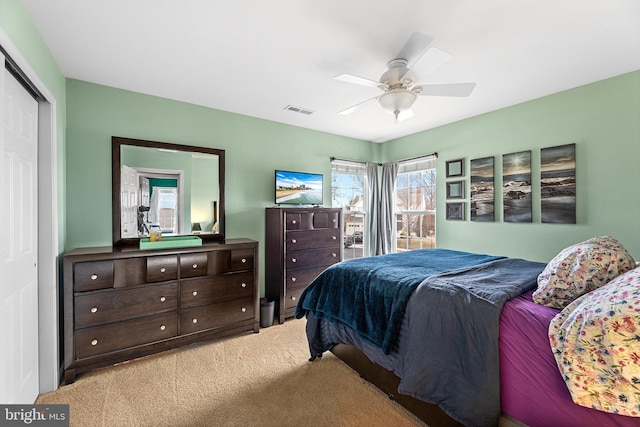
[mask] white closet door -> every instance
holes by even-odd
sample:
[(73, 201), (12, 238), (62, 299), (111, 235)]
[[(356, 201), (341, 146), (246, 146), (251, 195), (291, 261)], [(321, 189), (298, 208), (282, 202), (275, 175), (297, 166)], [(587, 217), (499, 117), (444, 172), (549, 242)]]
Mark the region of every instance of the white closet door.
[(0, 115), (2, 122), (0, 137), (0, 374), (0, 403), (33, 404), (38, 395), (39, 386), (38, 369), (38, 323), (37, 242), (38, 229), (37, 204), (38, 103), (4, 67), (4, 57), (0, 55)]

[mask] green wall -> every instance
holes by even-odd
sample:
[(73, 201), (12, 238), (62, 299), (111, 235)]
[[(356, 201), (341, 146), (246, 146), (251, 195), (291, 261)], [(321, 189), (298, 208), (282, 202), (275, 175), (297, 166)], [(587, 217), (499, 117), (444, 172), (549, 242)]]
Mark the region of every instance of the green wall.
[[(380, 144), (351, 139), (75, 80), (67, 80), (67, 249), (83, 246), (107, 245), (111, 243), (111, 192), (110, 143), (112, 135), (226, 149), (226, 233), (228, 237), (248, 237), (259, 241), (264, 249), (264, 208), (273, 204), (273, 169), (284, 169), (323, 173), (329, 183), (331, 156), (360, 160), (388, 161), (416, 156), (434, 151), (438, 152), (438, 209), (442, 213), (445, 201), (443, 169), (446, 160), (463, 157), (467, 171), (470, 159), (495, 155), (497, 183), (501, 183), (501, 155), (517, 151), (532, 150), (533, 202), (533, 222), (524, 224), (502, 223), (502, 199), (499, 193), (496, 200), (497, 222), (445, 221), (440, 214), (437, 220), (438, 247), (514, 256), (547, 262), (563, 247), (590, 237), (609, 234), (620, 240), (640, 260), (640, 228), (636, 222), (640, 208), (640, 198), (632, 186), (640, 181), (640, 95), (640, 72), (635, 72)], [(540, 148), (576, 143), (577, 171), (577, 225), (541, 224), (540, 219), (538, 175)], [(325, 188), (325, 200), (330, 200), (328, 184)], [(261, 249), (261, 272), (264, 257)]]
[[(496, 168), (496, 223), (445, 221), (442, 214), (437, 217), (437, 243), (439, 247), (508, 255), (546, 262), (565, 246), (596, 236), (610, 235), (620, 240), (636, 259), (640, 261), (640, 194), (636, 188), (640, 183), (640, 71), (631, 73), (556, 94), (385, 143), (382, 147), (382, 158), (386, 161), (405, 158), (433, 151), (438, 153), (437, 210), (443, 213), (445, 205), (445, 186), (444, 169), (446, 160), (465, 158), (467, 217), (469, 217), (469, 160), (476, 158), (494, 156)], [(540, 223), (540, 148), (576, 143), (577, 225), (544, 224)], [(502, 223), (501, 170), (502, 155), (532, 149), (533, 223)]]
[(376, 146), (372, 143), (276, 123), (157, 97), (112, 88), (70, 79), (67, 83), (67, 178), (66, 182), (67, 200), (67, 250), (77, 247), (111, 245), (111, 136), (118, 136), (224, 149), (226, 157), (226, 184), (225, 188), (226, 234), (228, 238), (245, 237), (258, 240), (261, 246), (260, 269), (264, 271), (264, 208), (273, 205), (273, 182), (275, 169), (306, 171), (324, 174), (326, 184), (324, 198), (330, 201), (331, 156), (360, 160), (375, 159)]

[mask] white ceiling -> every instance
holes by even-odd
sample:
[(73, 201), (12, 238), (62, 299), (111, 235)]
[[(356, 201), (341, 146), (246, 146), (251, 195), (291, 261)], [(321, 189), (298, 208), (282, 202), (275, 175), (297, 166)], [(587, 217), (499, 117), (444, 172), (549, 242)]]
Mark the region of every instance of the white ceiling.
[[(640, 69), (640, 0), (402, 0), (386, 1), (366, 0), (242, 0), (232, 1), (210, 0), (23, 0), (42, 36), (66, 77), (173, 99), (268, 120), (376, 142), (382, 142), (603, 79)], [(333, 80), (334, 76), (346, 72), (376, 81), (413, 32), (422, 32), (433, 39), (432, 45), (452, 55), (450, 60), (421, 79), (421, 83), (476, 82), (476, 88), (468, 98), (420, 97), (414, 106), (415, 116), (398, 124), (374, 102), (347, 116), (337, 112), (379, 94), (379, 89)], [(315, 112), (308, 116), (284, 110), (288, 104)]]

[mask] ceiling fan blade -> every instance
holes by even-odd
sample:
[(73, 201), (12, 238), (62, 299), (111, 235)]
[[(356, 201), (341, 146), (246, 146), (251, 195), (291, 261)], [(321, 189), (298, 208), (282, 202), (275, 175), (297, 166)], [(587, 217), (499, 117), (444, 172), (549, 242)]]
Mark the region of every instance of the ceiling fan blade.
[(371, 101), (375, 100), (379, 98), (379, 96), (378, 96), (371, 98), (359, 103), (337, 113), (343, 115), (347, 115), (352, 113), (358, 109)]
[(405, 59), (408, 64), (415, 63), (425, 52), (433, 40), (431, 37), (419, 32), (414, 32), (409, 38), (394, 59)]
[(451, 55), (435, 47), (429, 47), (411, 68), (402, 78), (401, 80), (410, 79), (414, 82), (419, 82), (420, 78), (428, 75), (448, 61), (451, 57)]
[(333, 78), (340, 81), (372, 87), (380, 87), (381, 83), (373, 80), (353, 75), (344, 73)]
[(414, 90), (417, 88), (421, 88), (420, 96), (441, 96), (462, 97), (466, 97), (470, 95), (474, 89), (476, 85), (475, 83), (455, 83), (451, 84), (433, 84), (417, 86)]

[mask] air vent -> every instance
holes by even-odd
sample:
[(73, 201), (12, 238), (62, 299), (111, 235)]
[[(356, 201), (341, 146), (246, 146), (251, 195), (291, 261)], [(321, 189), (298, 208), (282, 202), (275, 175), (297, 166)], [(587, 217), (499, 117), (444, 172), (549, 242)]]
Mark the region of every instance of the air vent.
[(307, 109), (294, 106), (290, 105), (289, 105), (284, 109), (286, 110), (303, 114), (308, 115), (310, 115), (314, 113), (314, 111)]

